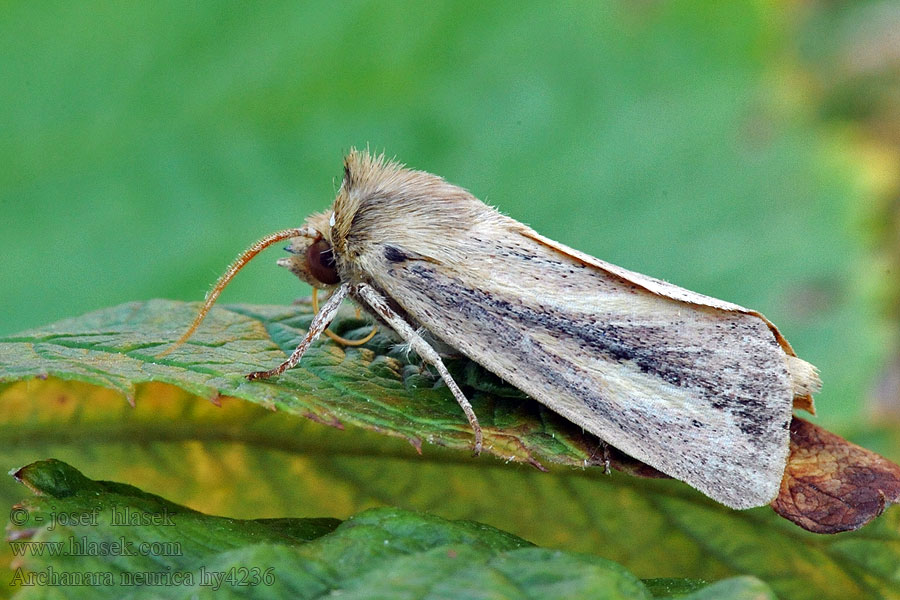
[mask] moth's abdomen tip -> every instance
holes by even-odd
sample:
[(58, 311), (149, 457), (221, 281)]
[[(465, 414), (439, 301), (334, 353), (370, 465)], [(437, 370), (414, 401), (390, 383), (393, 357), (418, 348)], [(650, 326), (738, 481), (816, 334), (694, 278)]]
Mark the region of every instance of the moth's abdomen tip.
[(797, 357), (787, 355), (787, 366), (793, 388), (794, 397), (799, 397), (808, 396), (819, 392), (822, 387), (822, 382), (819, 375), (818, 370), (814, 365)]

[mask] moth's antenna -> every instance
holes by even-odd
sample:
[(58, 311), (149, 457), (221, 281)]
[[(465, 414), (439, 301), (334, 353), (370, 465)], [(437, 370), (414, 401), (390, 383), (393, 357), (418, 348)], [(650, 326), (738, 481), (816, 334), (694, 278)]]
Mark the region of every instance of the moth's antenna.
[(319, 234), (307, 226), (279, 231), (268, 235), (257, 241), (235, 259), (218, 280), (213, 288), (207, 295), (203, 305), (187, 331), (169, 348), (156, 356), (158, 358), (164, 357), (176, 349), (189, 339), (199, 326), (210, 310), (223, 290), (238, 272), (261, 251), (271, 245), (286, 239), (297, 237), (314, 237)]

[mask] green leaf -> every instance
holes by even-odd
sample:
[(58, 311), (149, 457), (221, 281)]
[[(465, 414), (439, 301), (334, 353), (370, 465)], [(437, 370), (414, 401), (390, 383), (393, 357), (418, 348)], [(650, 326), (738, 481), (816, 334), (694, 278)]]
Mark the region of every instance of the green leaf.
[(718, 582), (688, 595), (681, 597), (685, 600), (719, 600), (723, 599), (736, 600), (778, 600), (771, 588), (761, 581), (752, 577), (739, 577)]
[[(6, 338), (0, 349), (0, 383), (27, 377), (51, 376), (113, 388), (133, 403), (139, 383), (160, 382), (175, 385), (195, 395), (217, 401), (224, 395), (247, 400), (271, 409), (285, 410), (339, 427), (349, 424), (405, 438), (418, 448), (423, 437), (452, 448), (471, 449), (474, 437), (457, 404), (449, 399), (441, 383), (418, 364), (410, 364), (402, 351), (393, 351), (395, 342), (382, 334), (362, 348), (344, 348), (332, 343), (314, 344), (298, 367), (271, 381), (248, 382), (243, 375), (279, 364), (301, 339), (312, 317), (309, 307), (233, 306), (214, 310), (199, 331), (185, 345), (164, 358), (156, 359), (197, 312), (193, 305), (157, 300), (119, 306)], [(462, 381), (475, 388), (471, 399), (484, 429), (486, 451), (508, 460), (533, 462), (534, 451), (555, 462), (579, 466), (601, 462), (602, 445), (583, 436), (579, 429), (533, 402), (523, 402), (523, 394), (465, 360), (450, 362)], [(332, 326), (339, 334), (368, 326), (345, 315)]]
[[(462, 360), (454, 365), (457, 376), (466, 381), (489, 442), (505, 461), (471, 457), (471, 432), (451, 395), (380, 336), (362, 348), (342, 348), (326, 340), (315, 345), (300, 366), (274, 381), (247, 383), (244, 373), (278, 364), (310, 319), (308, 307), (228, 307), (217, 309), (187, 346), (161, 360), (153, 359), (193, 316), (194, 307), (160, 300), (115, 307), (0, 340), (0, 433), (8, 469), (45, 455), (83, 464), (97, 477), (131, 480), (200, 511), (247, 518), (290, 515), (347, 518), (367, 508), (389, 505), (489, 523), (544, 546), (588, 553), (618, 562), (639, 577), (716, 580), (754, 574), (784, 598), (889, 597), (900, 576), (893, 567), (900, 561), (900, 512), (894, 508), (859, 532), (828, 537), (811, 535), (776, 517), (768, 508), (738, 512), (721, 507), (678, 481), (641, 479), (582, 466), (603, 455), (575, 428)], [(334, 326), (340, 334), (352, 336), (368, 329), (348, 312)], [(551, 472), (503, 463), (508, 459), (545, 461)], [(21, 495), (15, 490), (0, 488), (10, 504)], [(418, 439), (452, 447), (420, 446)], [(40, 487), (51, 491), (58, 477)], [(122, 397), (134, 399), (134, 409)]]
[[(147, 596), (178, 598), (212, 594), (221, 591), (243, 597), (281, 597), (316, 598), (336, 591), (347, 598), (583, 598), (642, 599), (651, 597), (646, 587), (623, 568), (599, 557), (538, 548), (517, 537), (479, 523), (449, 520), (397, 509), (371, 509), (344, 522), (303, 519), (285, 520), (238, 520), (204, 515), (123, 484), (91, 481), (65, 463), (51, 459), (24, 467), (14, 474), (37, 495), (23, 502), (23, 509), (9, 535), (21, 561), (12, 578), (27, 597), (54, 597), (57, 585), (67, 585), (67, 598), (119, 598), (140, 582)], [(87, 580), (103, 584), (97, 588), (70, 584)]]
[(643, 582), (655, 597), (684, 597), (707, 586), (709, 583), (703, 580), (662, 578), (646, 579)]
[(736, 577), (709, 584), (702, 580), (654, 579), (643, 581), (655, 598), (669, 598), (683, 600), (718, 600), (722, 599), (737, 600), (775, 600), (776, 597), (769, 586), (754, 577)]

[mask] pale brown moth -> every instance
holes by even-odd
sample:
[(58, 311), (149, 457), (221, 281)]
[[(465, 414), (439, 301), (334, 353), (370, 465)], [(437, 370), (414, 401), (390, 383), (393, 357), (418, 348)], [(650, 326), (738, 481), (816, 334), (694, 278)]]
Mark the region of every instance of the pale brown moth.
[(330, 297), (315, 316), (304, 339), (286, 361), (272, 370), (248, 374), (250, 380), (274, 376), (296, 365), (310, 345), (324, 332), (347, 296), (397, 334), (423, 361), (436, 369), (460, 405), (474, 432), (476, 453), (482, 449), (482, 432), (472, 407), (443, 364), (433, 344), (442, 343), (457, 350), (559, 414), (627, 454), (694, 487), (727, 506), (741, 509), (767, 504), (776, 497), (785, 468), (793, 406), (812, 409), (811, 395), (821, 387), (815, 367), (798, 358), (776, 328), (760, 313), (609, 264), (544, 237), (437, 176), (353, 150), (344, 161), (344, 176), (332, 210), (310, 216), (303, 227), (268, 235), (242, 254), (219, 280), (189, 330), (175, 344), (180, 345), (193, 333), (232, 276), (263, 248), (290, 237), (292, 256), (277, 261), (317, 289), (331, 290)]

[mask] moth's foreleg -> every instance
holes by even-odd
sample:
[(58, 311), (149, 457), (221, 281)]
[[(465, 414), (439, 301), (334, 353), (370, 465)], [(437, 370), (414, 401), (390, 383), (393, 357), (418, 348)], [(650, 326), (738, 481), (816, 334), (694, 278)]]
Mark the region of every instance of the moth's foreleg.
[(342, 300), (347, 296), (348, 290), (346, 285), (341, 285), (331, 296), (312, 320), (309, 330), (304, 338), (286, 361), (271, 370), (254, 372), (247, 375), (247, 379), (251, 381), (279, 375), (286, 370), (296, 366), (308, 348), (327, 328), (335, 316), (341, 304)]
[(359, 284), (354, 290), (395, 332), (427, 363), (435, 367), (452, 393), (465, 414), (474, 432), (475, 438), (475, 455), (480, 454), (483, 443), (482, 430), (471, 405), (445, 367), (438, 353), (401, 317), (392, 310), (381, 294), (367, 284)]

